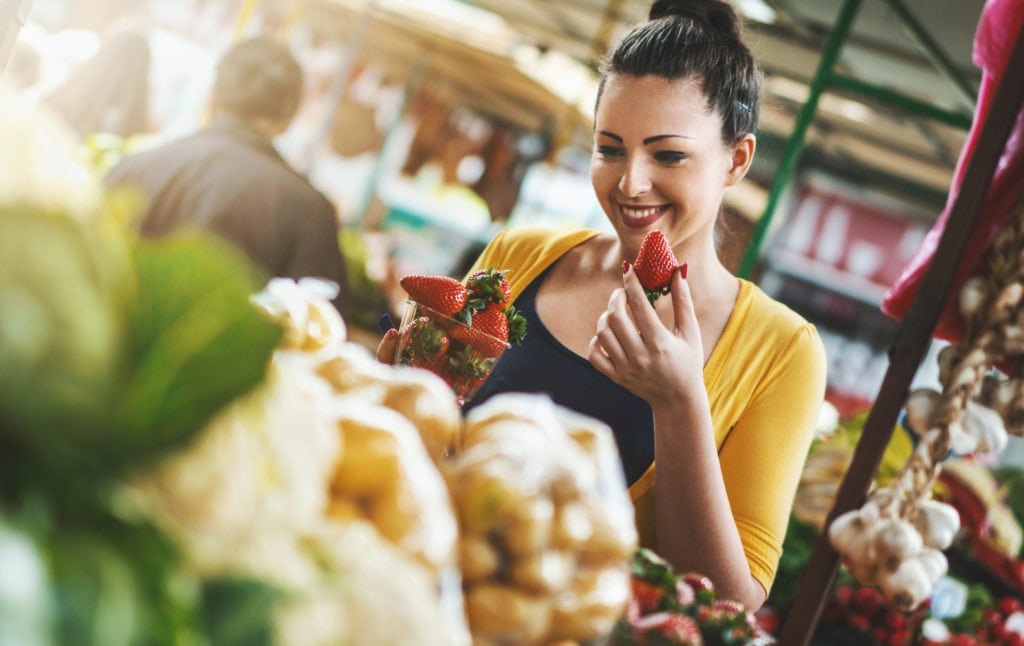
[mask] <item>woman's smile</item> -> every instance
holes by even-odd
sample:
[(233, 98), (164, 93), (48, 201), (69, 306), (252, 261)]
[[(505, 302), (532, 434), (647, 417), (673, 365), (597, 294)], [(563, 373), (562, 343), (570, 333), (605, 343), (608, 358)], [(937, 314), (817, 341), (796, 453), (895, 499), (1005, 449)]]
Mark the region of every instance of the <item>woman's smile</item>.
[(628, 205), (619, 203), (619, 209), (623, 216), (623, 221), (626, 226), (633, 228), (646, 228), (661, 218), (670, 209), (670, 205), (666, 204), (658, 205)]

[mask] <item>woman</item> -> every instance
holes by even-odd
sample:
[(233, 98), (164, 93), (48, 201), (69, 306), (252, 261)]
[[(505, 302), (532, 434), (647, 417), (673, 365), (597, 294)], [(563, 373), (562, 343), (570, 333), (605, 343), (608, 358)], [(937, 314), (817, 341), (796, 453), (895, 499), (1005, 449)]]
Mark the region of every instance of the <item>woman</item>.
[[(709, 576), (722, 596), (736, 599), (752, 610), (762, 605), (774, 577), (794, 494), (824, 392), (824, 351), (813, 326), (748, 282), (734, 277), (716, 256), (713, 233), (725, 189), (743, 179), (754, 155), (760, 81), (749, 51), (740, 39), (738, 18), (730, 5), (719, 0), (659, 0), (653, 4), (648, 22), (635, 28), (617, 45), (604, 66), (596, 107), (591, 182), (615, 233), (506, 228), (483, 252), (474, 268), (507, 267), (516, 306), (527, 318), (527, 340), (507, 351), (468, 409), (500, 391), (547, 392), (558, 403), (606, 421), (615, 433), (637, 515), (641, 541), (669, 560), (678, 571), (695, 571)], [(652, 308), (631, 266), (647, 233), (661, 229), (686, 269), (673, 273), (670, 297), (659, 298)], [(381, 357), (394, 342), (393, 331), (382, 342)]]

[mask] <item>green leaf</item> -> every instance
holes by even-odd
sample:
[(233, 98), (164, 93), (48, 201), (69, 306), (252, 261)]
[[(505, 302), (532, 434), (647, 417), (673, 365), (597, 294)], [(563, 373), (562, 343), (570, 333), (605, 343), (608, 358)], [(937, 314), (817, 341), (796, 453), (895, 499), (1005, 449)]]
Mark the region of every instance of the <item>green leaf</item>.
[(281, 338), (282, 330), (262, 315), (248, 299), (262, 287), (258, 274), (238, 250), (211, 235), (194, 232), (154, 241), (141, 241), (135, 253), (140, 295), (130, 312), (133, 365), (126, 383), (119, 416), (125, 431), (127, 448), (145, 453), (166, 449), (188, 438), (226, 404), (262, 381), (269, 358)]
[(272, 610), (283, 594), (275, 588), (252, 580), (231, 578), (209, 579), (203, 586), (203, 610), (205, 631), (210, 643), (219, 646), (270, 646), (273, 642)]

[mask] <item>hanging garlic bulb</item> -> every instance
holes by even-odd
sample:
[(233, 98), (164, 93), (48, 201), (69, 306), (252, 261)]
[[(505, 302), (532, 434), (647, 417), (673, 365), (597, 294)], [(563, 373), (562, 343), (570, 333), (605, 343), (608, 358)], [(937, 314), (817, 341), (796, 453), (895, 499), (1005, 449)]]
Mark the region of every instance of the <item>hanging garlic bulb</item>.
[(975, 440), (975, 451), (979, 453), (990, 453), (1002, 450), (1008, 442), (1008, 437), (1002, 417), (994, 410), (973, 401), (969, 401), (962, 416), (962, 424), (964, 432)]
[(983, 304), (987, 295), (987, 283), (986, 279), (979, 276), (974, 276), (967, 280), (962, 287), (959, 293), (958, 298), (959, 309), (965, 319), (970, 319), (980, 308)]
[(931, 499), (927, 499), (920, 502), (917, 508), (917, 514), (914, 520), (914, 524), (921, 536), (925, 546), (939, 550), (948, 549), (960, 528), (960, 517), (958, 511), (951, 505)]
[(880, 580), (880, 584), (883, 590), (896, 606), (904, 611), (909, 611), (914, 609), (923, 601), (930, 596), (933, 586), (929, 570), (924, 563), (917, 559), (907, 559), (895, 571), (883, 573)]
[(876, 526), (871, 538), (875, 553), (879, 562), (889, 570), (895, 570), (906, 560), (920, 551), (923, 546), (922, 537), (914, 526), (903, 520), (895, 518), (882, 519)]
[(905, 404), (907, 422), (912, 430), (919, 435), (924, 433), (931, 425), (934, 414), (941, 399), (941, 393), (931, 388), (918, 388), (910, 393)]

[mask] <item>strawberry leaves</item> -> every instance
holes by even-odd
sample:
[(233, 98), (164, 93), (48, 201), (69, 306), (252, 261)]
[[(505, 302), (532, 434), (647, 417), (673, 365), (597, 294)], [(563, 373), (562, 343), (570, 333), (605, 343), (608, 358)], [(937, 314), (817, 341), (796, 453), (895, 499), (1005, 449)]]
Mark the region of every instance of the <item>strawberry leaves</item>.
[(660, 230), (652, 230), (645, 236), (634, 264), (634, 270), (643, 287), (648, 298), (652, 305), (662, 295), (669, 293), (672, 274), (680, 267), (666, 238)]

